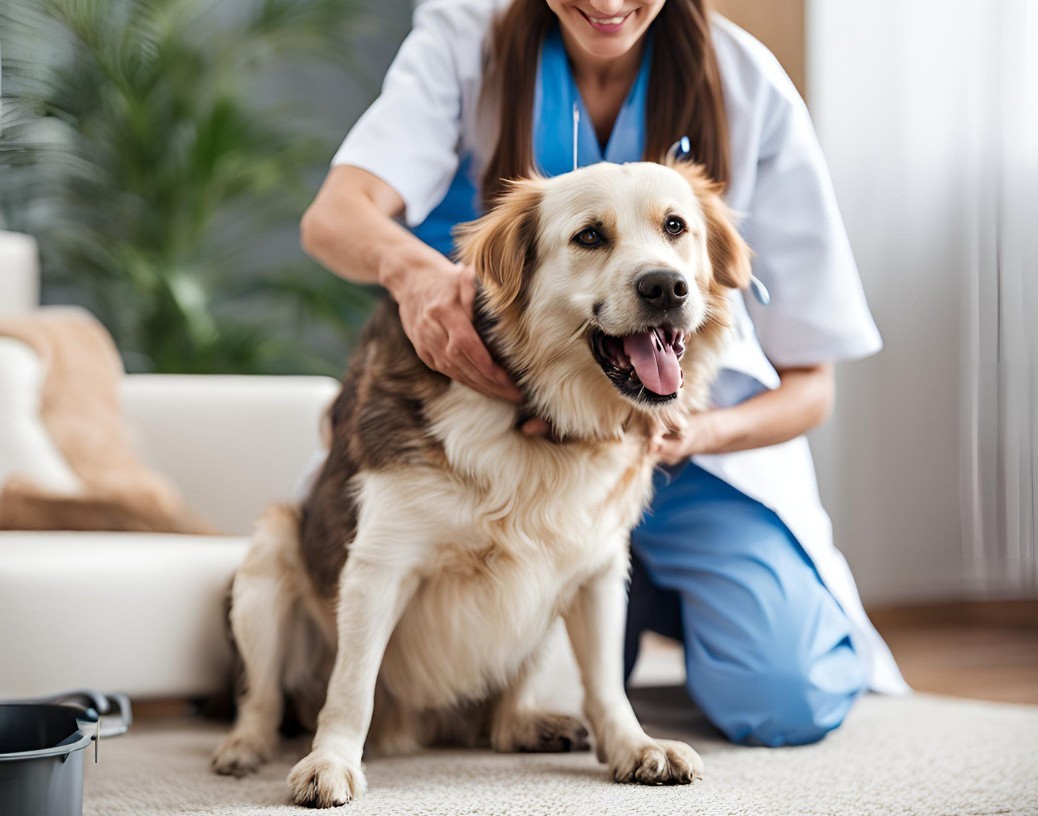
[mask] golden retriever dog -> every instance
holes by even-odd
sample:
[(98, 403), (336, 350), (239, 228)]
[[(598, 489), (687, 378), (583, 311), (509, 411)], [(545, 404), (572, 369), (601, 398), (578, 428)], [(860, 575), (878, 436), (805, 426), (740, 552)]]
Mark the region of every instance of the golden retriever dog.
[[(499, 751), (562, 751), (586, 748), (588, 732), (577, 719), (536, 708), (528, 684), (554, 620), (563, 618), (582, 677), (585, 715), (598, 756), (618, 782), (683, 785), (701, 777), (703, 764), (687, 744), (650, 738), (641, 728), (624, 691), (622, 662), (629, 535), (651, 496), (652, 436), (674, 413), (704, 408), (728, 319), (727, 293), (749, 281), (749, 254), (715, 188), (693, 164), (602, 164), (557, 177), (517, 182), (490, 213), (458, 230), (459, 260), (474, 267), (478, 279), (477, 326), (497, 360), (513, 375), (526, 400), (522, 407), (484, 396), (425, 367), (405, 336), (394, 304), (385, 302), (366, 328), (331, 413), (331, 452), (301, 507), (274, 507), (261, 520), (233, 586), (230, 620), (245, 672), (236, 723), (212, 758), (217, 773), (245, 775), (273, 754), (286, 699), (301, 722), (316, 730), (310, 754), (293, 767), (288, 780), (296, 804), (323, 807), (343, 805), (365, 791), (362, 752), (402, 752), (435, 743), (487, 744)], [(532, 415), (550, 423), (552, 439), (523, 435), (517, 423)]]

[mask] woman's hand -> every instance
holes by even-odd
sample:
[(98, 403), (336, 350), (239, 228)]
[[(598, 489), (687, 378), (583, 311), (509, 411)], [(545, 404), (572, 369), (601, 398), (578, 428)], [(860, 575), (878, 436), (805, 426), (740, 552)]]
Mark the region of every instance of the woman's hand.
[(720, 409), (685, 415), (676, 419), (669, 427), (661, 427), (651, 442), (651, 452), (659, 457), (662, 463), (668, 465), (676, 465), (694, 455), (716, 453), (721, 439), (720, 427), (724, 409)]
[(476, 289), (473, 269), (446, 261), (442, 264), (415, 270), (404, 262), (382, 275), (382, 281), (398, 304), (401, 322), (419, 357), (431, 368), (486, 395), (514, 402), (521, 401), (521, 394), (505, 370), (494, 361), (473, 325), (473, 306)]
[(359, 283), (378, 283), (384, 286), (399, 305), (402, 325), (422, 361), (430, 367), (484, 394), (518, 402), (522, 397), (504, 370), (493, 361), (473, 326), (474, 275), (472, 270), (461, 268), (414, 236), (393, 219), (404, 211), (404, 201), (394, 188), (373, 174), (359, 168), (340, 166), (332, 168), (301, 224), (301, 242), (308, 253), (342, 278)]

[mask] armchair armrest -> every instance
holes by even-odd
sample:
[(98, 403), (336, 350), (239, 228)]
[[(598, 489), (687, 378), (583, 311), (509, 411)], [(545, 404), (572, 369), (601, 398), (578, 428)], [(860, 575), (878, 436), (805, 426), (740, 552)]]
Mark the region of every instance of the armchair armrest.
[(18, 315), (26, 313), (38, 307), (39, 303), (39, 274), (37, 245), (35, 240), (28, 235), (0, 230), (0, 316)]
[(175, 375), (133, 375), (125, 377), (121, 397), (136, 449), (145, 462), (174, 481), (181, 490), (190, 508), (223, 532), (230, 534), (246, 534), (268, 502), (293, 500), (304, 472), (320, 447), (319, 420), (338, 392), (338, 382), (327, 377)]

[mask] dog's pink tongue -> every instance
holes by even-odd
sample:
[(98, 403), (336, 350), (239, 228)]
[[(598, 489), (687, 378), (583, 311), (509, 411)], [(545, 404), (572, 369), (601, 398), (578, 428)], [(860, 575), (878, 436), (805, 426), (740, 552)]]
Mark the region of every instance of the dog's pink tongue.
[(677, 355), (673, 347), (664, 341), (659, 330), (652, 330), (623, 338), (624, 353), (629, 357), (642, 384), (652, 392), (664, 396), (677, 393), (683, 379)]

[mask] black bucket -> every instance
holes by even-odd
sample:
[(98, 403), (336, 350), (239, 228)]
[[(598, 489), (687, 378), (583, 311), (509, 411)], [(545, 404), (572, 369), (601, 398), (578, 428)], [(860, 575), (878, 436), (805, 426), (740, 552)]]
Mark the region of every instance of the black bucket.
[(91, 692), (76, 692), (42, 700), (0, 703), (0, 816), (80, 816), (82, 811), (83, 762), (79, 752), (93, 744), (95, 763), (100, 739), (125, 733), (132, 720), (129, 700), (123, 695), (104, 696)]

